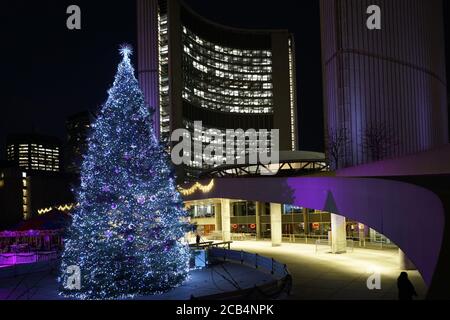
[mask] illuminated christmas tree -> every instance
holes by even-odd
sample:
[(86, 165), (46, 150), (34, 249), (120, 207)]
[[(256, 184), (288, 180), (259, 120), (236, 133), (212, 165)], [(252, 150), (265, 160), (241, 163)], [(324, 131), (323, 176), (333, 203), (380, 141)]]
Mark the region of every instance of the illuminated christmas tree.
[[(167, 154), (155, 137), (152, 127), (150, 111), (145, 104), (143, 95), (139, 87), (130, 61), (131, 49), (125, 46), (120, 49), (123, 59), (118, 68), (113, 87), (109, 91), (109, 96), (93, 126), (89, 141), (89, 146), (83, 162), (81, 174), (81, 184), (76, 194), (79, 205), (73, 213), (73, 222), (67, 233), (62, 260), (60, 281), (62, 295), (84, 299), (113, 299), (162, 292), (179, 285), (185, 280), (188, 270), (189, 253), (187, 245), (181, 240), (187, 229), (186, 215), (181, 197), (176, 189), (174, 173)], [(68, 284), (71, 280), (68, 270), (69, 266), (78, 266), (81, 274), (81, 289), (75, 289)]]

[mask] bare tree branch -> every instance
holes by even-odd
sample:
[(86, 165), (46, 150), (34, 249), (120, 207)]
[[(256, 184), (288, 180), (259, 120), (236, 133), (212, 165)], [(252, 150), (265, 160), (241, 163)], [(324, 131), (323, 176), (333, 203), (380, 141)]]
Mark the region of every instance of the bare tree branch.
[(364, 154), (368, 155), (372, 161), (379, 161), (384, 159), (389, 156), (393, 148), (397, 143), (396, 138), (392, 135), (391, 131), (386, 125), (382, 123), (373, 124), (366, 128), (362, 133), (362, 146)]
[(348, 134), (348, 130), (346, 128), (342, 128), (338, 129), (330, 129), (326, 138), (327, 155), (328, 155), (330, 161), (330, 165), (333, 170), (338, 170), (341, 166), (341, 161), (344, 155), (345, 147), (349, 144), (350, 140)]

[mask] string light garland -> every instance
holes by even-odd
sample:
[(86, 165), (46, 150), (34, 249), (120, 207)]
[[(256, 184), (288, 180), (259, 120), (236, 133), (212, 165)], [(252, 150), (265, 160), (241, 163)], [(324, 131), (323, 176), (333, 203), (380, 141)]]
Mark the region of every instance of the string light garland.
[(192, 186), (188, 189), (179, 188), (179, 192), (184, 196), (189, 196), (195, 193), (199, 190), (204, 193), (209, 193), (214, 187), (214, 180), (215, 179), (211, 180), (209, 184), (205, 185), (203, 185), (198, 182), (197, 182)]
[[(169, 290), (183, 283), (187, 277), (189, 269), (189, 249), (183, 238), (189, 229), (188, 214), (184, 209), (182, 198), (175, 186), (174, 169), (164, 148), (155, 137), (151, 121), (152, 115), (136, 80), (130, 58), (132, 51), (129, 46), (121, 46), (122, 59), (112, 87), (108, 92), (108, 99), (92, 127), (87, 151), (82, 165), (80, 186), (76, 191), (76, 200), (80, 205), (73, 210), (73, 222), (65, 239), (65, 248), (63, 253), (59, 280), (61, 287), (60, 294), (67, 297), (82, 299), (116, 299), (153, 294)], [(68, 271), (72, 265), (80, 269), (81, 288), (74, 288), (70, 285), (72, 273)]]
[(42, 215), (52, 211), (53, 210), (55, 210), (63, 212), (68, 212), (78, 206), (80, 204), (63, 204), (65, 205), (61, 205), (45, 208), (39, 209), (37, 210), (38, 214), (38, 215)]

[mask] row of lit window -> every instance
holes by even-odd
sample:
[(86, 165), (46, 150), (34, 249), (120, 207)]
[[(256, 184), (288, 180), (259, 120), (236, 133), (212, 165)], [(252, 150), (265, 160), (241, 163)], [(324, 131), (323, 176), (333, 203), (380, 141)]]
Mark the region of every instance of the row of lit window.
[(296, 122), (295, 115), (295, 98), (294, 77), (294, 66), (293, 55), (292, 44), (293, 46), (291, 39), (289, 39), (289, 70), (290, 96), (290, 100), (291, 122), (291, 126), (290, 124), (291, 130), (292, 150), (296, 150), (296, 131), (295, 126)]
[(224, 63), (229, 65), (242, 66), (254, 66), (258, 72), (262, 66), (272, 66), (272, 58), (268, 58), (261, 56), (256, 55), (249, 57), (245, 57), (228, 55), (214, 51), (207, 47), (200, 46), (188, 37), (183, 37), (183, 43), (186, 53), (192, 53), (209, 59), (214, 62)]
[[(250, 97), (245, 94), (250, 92), (245, 90), (241, 91), (242, 95), (237, 97), (233, 94), (232, 96), (224, 96), (225, 89), (215, 86), (214, 80), (209, 84), (193, 78), (185, 79), (183, 93), (183, 98), (193, 104), (207, 109), (218, 110), (225, 112), (254, 113), (273, 113), (273, 98), (269, 92), (268, 97), (255, 98), (252, 93)], [(207, 88), (207, 92), (202, 88)], [(258, 89), (253, 92), (258, 92)]]
[[(262, 98), (260, 97), (242, 98), (238, 96), (229, 96), (216, 93), (205, 92), (201, 90), (194, 88), (193, 90), (193, 94), (198, 97), (203, 98), (212, 102), (228, 104), (239, 106), (245, 105), (246, 106), (251, 106), (272, 105), (272, 99)], [(186, 92), (191, 92), (190, 88), (185, 87)]]
[(26, 172), (22, 172), (22, 181), (23, 189), (22, 187), (23, 195), (23, 218), (26, 220), (31, 217), (30, 216), (29, 209), (28, 210), (29, 205), (28, 196), (28, 189), (27, 176)]
[(48, 155), (33, 155), (31, 156), (31, 160), (58, 160), (59, 158), (59, 156), (57, 155), (50, 155), (46, 154)]
[[(50, 148), (40, 145), (30, 144), (32, 145), (24, 144), (20, 144), (18, 148), (21, 151), (28, 151), (28, 150), (40, 152), (57, 153), (59, 153), (59, 149), (55, 148), (50, 149)], [(14, 147), (15, 146), (11, 145), (8, 148), (9, 153), (14, 151)]]
[(271, 75), (249, 74), (240, 74), (224, 73), (221, 71), (212, 71), (203, 65), (193, 60), (189, 57), (185, 57), (183, 62), (184, 80), (188, 82), (192, 82), (196, 81), (202, 83), (221, 88), (230, 88), (242, 90), (266, 90), (272, 88), (272, 80)]
[(206, 86), (203, 88), (205, 91), (194, 88), (194, 94), (197, 94), (203, 97), (209, 93), (215, 95), (224, 96), (225, 98), (236, 97), (246, 97), (255, 99), (268, 98), (272, 98), (273, 94), (271, 90), (263, 90), (265, 91), (257, 90), (239, 90), (227, 88), (219, 88), (208, 86)]
[(37, 152), (35, 151), (28, 153), (32, 156), (37, 157), (59, 157), (59, 153), (53, 152)]
[(211, 68), (227, 71), (230, 71), (242, 73), (272, 73), (272, 65), (263, 66), (257, 65), (252, 65), (250, 60), (246, 62), (244, 61), (239, 61), (243, 64), (230, 63), (226, 63), (222, 62), (212, 59), (208, 56), (201, 55), (192, 50), (188, 47), (184, 47), (184, 51), (187, 55), (196, 60), (206, 64)]
[(196, 35), (191, 31), (185, 27), (183, 27), (183, 34), (194, 40), (198, 45), (208, 47), (218, 52), (238, 56), (248, 56), (250, 57), (258, 55), (264, 56), (271, 57), (271, 52), (267, 50), (246, 50), (226, 47), (215, 44), (202, 39)]
[(59, 150), (55, 149), (48, 149), (36, 148), (32, 148), (31, 150), (32, 154), (34, 151), (34, 153), (49, 154), (53, 153), (54, 154), (59, 154)]
[(44, 169), (49, 170), (58, 169), (59, 167), (60, 166), (56, 164), (54, 165), (37, 164), (33, 164), (31, 165), (32, 169)]
[(256, 74), (238, 73), (234, 73), (215, 69), (211, 69), (204, 65), (194, 60), (188, 62), (190, 65), (191, 63), (193, 67), (199, 71), (216, 77), (229, 79), (233, 80), (244, 81), (259, 81), (257, 82), (266, 81), (270, 81), (272, 78), (270, 74)]
[(160, 101), (160, 125), (161, 139), (164, 141), (168, 141), (170, 133), (170, 108), (169, 89), (170, 91), (168, 74), (169, 72), (169, 66), (168, 64), (169, 60), (168, 29), (168, 19), (167, 15), (159, 15), (158, 29), (159, 39), (159, 82), (160, 88), (159, 86), (160, 95), (159, 93)]
[(185, 91), (183, 94), (183, 98), (187, 101), (197, 106), (207, 109), (220, 111), (225, 112), (233, 113), (256, 114), (268, 114), (273, 112), (273, 107), (269, 106), (259, 107), (261, 106), (233, 106), (225, 105), (221, 103), (218, 103), (199, 98)]
[[(183, 60), (184, 66), (184, 85), (183, 98), (195, 105), (210, 109), (236, 113), (273, 113), (272, 71), (271, 60), (267, 66), (252, 65), (253, 58), (232, 57), (238, 64), (229, 64), (230, 59), (223, 54), (227, 50), (219, 50), (223, 53), (218, 54), (212, 44), (206, 41), (199, 43), (198, 37), (186, 29), (185, 34), (185, 55)], [(222, 61), (227, 58), (226, 63)]]
[[(251, 147), (248, 135), (243, 141), (235, 142), (235, 146), (227, 149), (226, 130), (214, 128), (203, 128), (200, 130), (194, 126), (192, 122), (186, 121), (183, 123), (189, 131), (193, 133), (193, 142), (199, 142), (204, 146), (221, 146), (223, 151), (228, 155), (232, 155), (236, 159), (242, 159), (248, 152), (249, 147)], [(194, 154), (194, 157), (190, 163), (190, 166), (196, 168), (210, 168), (205, 162), (214, 162), (220, 164), (224, 164), (227, 158), (223, 155), (217, 155), (207, 156), (203, 154)], [(266, 148), (257, 148), (256, 152), (270, 152), (272, 135), (270, 131), (255, 131), (254, 133), (257, 140), (267, 142)], [(191, 157), (191, 153), (186, 152), (186, 157)]]
[(270, 60), (266, 61), (266, 64), (260, 64), (258, 58), (250, 59), (252, 58), (231, 58), (226, 56), (220, 55), (203, 47), (197, 46), (191, 43), (185, 41), (184, 51), (185, 55), (189, 56), (203, 63), (206, 61), (210, 67), (214, 68), (230, 70), (234, 70), (237, 72), (266, 73), (270, 73), (272, 69), (272, 61)]

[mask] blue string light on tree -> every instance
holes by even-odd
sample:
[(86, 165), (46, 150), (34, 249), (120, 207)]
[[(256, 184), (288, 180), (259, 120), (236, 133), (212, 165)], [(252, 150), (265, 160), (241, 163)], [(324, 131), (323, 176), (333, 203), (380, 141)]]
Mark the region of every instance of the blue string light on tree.
[[(188, 214), (183, 210), (182, 198), (175, 188), (174, 172), (167, 154), (157, 140), (153, 133), (150, 110), (145, 104), (143, 95), (138, 85), (130, 59), (133, 49), (125, 44), (120, 50), (122, 57), (112, 88), (108, 91), (109, 96), (93, 126), (89, 139), (89, 145), (82, 167), (80, 188), (75, 192), (79, 205), (74, 211), (72, 224), (65, 239), (65, 248), (62, 259), (60, 281), (62, 295), (82, 299), (112, 299), (152, 294), (166, 291), (181, 284), (186, 279), (189, 268), (189, 251), (187, 246), (182, 240), (188, 228), (187, 221)], [(66, 286), (70, 275), (66, 273), (69, 266), (79, 266), (81, 273), (81, 290), (72, 290)]]

